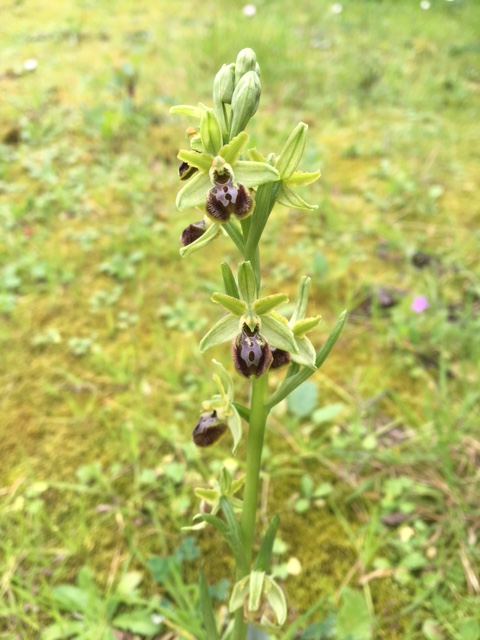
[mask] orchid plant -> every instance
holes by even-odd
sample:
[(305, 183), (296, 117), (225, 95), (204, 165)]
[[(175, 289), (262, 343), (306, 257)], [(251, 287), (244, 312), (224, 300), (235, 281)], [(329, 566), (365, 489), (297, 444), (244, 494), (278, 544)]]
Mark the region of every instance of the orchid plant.
[[(176, 203), (179, 210), (194, 208), (202, 212), (202, 219), (188, 225), (182, 233), (180, 254), (185, 258), (213, 243), (229, 237), (239, 251), (239, 262), (235, 271), (226, 263), (221, 264), (223, 291), (215, 292), (210, 299), (226, 313), (210, 328), (200, 342), (201, 353), (223, 343), (231, 343), (233, 369), (249, 385), (250, 406), (244, 406), (234, 400), (234, 381), (225, 367), (216, 360), (214, 379), (219, 392), (203, 403), (198, 423), (193, 431), (193, 440), (198, 447), (211, 447), (227, 433), (232, 434), (234, 454), (245, 430), (247, 434), (245, 476), (237, 478), (225, 466), (212, 486), (195, 489), (201, 505), (190, 529), (213, 527), (227, 542), (233, 554), (236, 566), (234, 584), (229, 602), (230, 620), (220, 628), (214, 614), (205, 576), (200, 577), (200, 601), (205, 637), (209, 640), (245, 640), (263, 633), (278, 635), (287, 618), (287, 602), (283, 589), (270, 574), (270, 559), (279, 520), (275, 514), (260, 541), (256, 526), (260, 472), (266, 422), (270, 411), (306, 380), (322, 365), (342, 331), (346, 315), (342, 313), (323, 346), (317, 351), (307, 335), (320, 323), (320, 316), (307, 317), (310, 278), (302, 277), (292, 317), (287, 318), (278, 311), (290, 299), (283, 291), (263, 296), (259, 245), (275, 203), (312, 212), (318, 208), (306, 202), (295, 190), (316, 181), (321, 173), (297, 171), (304, 151), (308, 126), (302, 122), (296, 126), (279, 154), (264, 155), (255, 148), (249, 148), (249, 136), (244, 129), (257, 110), (261, 93), (260, 70), (254, 51), (244, 48), (233, 63), (224, 65), (216, 75), (213, 86), (213, 107), (180, 105), (172, 108), (170, 112), (190, 117), (196, 124), (186, 129), (190, 147), (179, 152), (179, 178), (184, 183), (177, 196)], [(285, 368), (285, 376), (275, 390), (269, 387), (269, 371)]]

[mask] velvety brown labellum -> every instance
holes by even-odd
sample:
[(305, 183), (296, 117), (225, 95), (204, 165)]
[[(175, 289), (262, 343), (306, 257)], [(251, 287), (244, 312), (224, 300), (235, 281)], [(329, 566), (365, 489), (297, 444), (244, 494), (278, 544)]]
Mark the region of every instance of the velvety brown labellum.
[(218, 222), (228, 222), (232, 213), (239, 219), (244, 219), (251, 213), (253, 206), (253, 200), (248, 191), (242, 184), (234, 185), (230, 178), (225, 182), (216, 182), (214, 187), (208, 193), (206, 204), (206, 211), (212, 219)]
[(239, 373), (248, 378), (253, 375), (259, 377), (265, 373), (269, 368), (272, 362), (272, 356), (270, 348), (266, 340), (258, 333), (258, 329), (252, 332), (245, 324), (241, 333), (234, 340), (232, 344), (232, 351), (234, 366)]
[(184, 247), (194, 242), (204, 234), (206, 230), (206, 226), (204, 221), (200, 221), (189, 225), (189, 226), (184, 229), (181, 235), (180, 242)]
[(290, 353), (286, 351), (276, 348), (271, 348), (271, 352), (273, 358), (270, 369), (275, 369), (283, 366), (291, 362), (291, 358)]
[(205, 447), (210, 446), (217, 442), (226, 432), (228, 428), (227, 426), (219, 421), (215, 410), (211, 413), (202, 414), (192, 434), (193, 440), (196, 445), (200, 447)]

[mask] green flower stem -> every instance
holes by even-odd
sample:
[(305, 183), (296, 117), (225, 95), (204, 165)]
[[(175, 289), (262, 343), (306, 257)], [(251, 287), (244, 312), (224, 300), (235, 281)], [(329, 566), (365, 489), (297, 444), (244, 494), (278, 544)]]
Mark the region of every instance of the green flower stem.
[[(243, 501), (243, 508), (240, 523), (245, 551), (249, 565), (251, 564), (256, 520), (260, 477), (260, 471), (264, 438), (265, 429), (268, 412), (265, 408), (265, 402), (268, 390), (268, 373), (258, 378), (253, 378), (252, 385), (252, 395), (250, 411), (250, 419), (247, 440), (246, 474)], [(241, 607), (236, 613), (232, 640), (246, 640), (247, 626), (243, 620), (243, 611)], [(237, 569), (237, 581), (244, 577)]]

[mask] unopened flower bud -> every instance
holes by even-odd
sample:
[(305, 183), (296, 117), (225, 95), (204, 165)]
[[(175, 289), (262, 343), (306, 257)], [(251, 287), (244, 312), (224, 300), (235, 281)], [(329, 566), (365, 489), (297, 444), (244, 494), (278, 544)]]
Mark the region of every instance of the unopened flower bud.
[(196, 445), (200, 447), (206, 447), (215, 444), (226, 432), (228, 428), (226, 424), (222, 423), (217, 417), (217, 413), (214, 409), (214, 412), (202, 414), (192, 434), (193, 440)]
[(281, 349), (275, 348), (271, 348), (272, 358), (273, 358), (270, 369), (275, 369), (283, 366), (290, 363), (291, 359), (290, 353)]
[(232, 98), (231, 106), (232, 108), (232, 117), (230, 129), (230, 138), (232, 138), (245, 129), (246, 126), (257, 110), (261, 93), (261, 86), (259, 76), (255, 71), (249, 71), (242, 76), (235, 88)]
[(235, 64), (233, 63), (227, 65), (224, 64), (217, 74), (214, 80), (213, 93), (214, 103), (217, 101), (226, 104), (230, 104), (233, 94), (235, 86)]
[(250, 48), (244, 48), (238, 53), (235, 65), (235, 87), (240, 80), (246, 73), (250, 71), (259, 72), (259, 67), (256, 59), (256, 55), (254, 51)]
[(272, 362), (272, 356), (270, 348), (267, 342), (258, 332), (258, 328), (252, 331), (245, 324), (242, 331), (234, 340), (232, 344), (232, 352), (234, 365), (237, 371), (242, 375), (247, 378), (253, 375), (259, 377), (267, 372)]
[(190, 245), (204, 234), (206, 230), (206, 225), (203, 220), (191, 224), (183, 230), (181, 236), (180, 241), (183, 247)]
[(243, 185), (239, 184), (235, 186), (230, 178), (225, 182), (216, 182), (214, 187), (208, 193), (206, 204), (206, 211), (210, 218), (217, 222), (224, 223), (228, 222), (232, 213), (240, 220), (246, 218), (252, 212), (253, 206), (253, 200), (248, 191)]

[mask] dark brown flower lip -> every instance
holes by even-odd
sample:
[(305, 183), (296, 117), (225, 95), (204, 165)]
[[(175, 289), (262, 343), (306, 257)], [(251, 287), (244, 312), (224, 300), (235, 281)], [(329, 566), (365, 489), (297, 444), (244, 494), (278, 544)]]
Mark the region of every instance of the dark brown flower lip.
[(241, 184), (235, 185), (229, 177), (228, 181), (216, 182), (214, 186), (208, 193), (205, 208), (208, 215), (215, 221), (224, 223), (230, 219), (232, 213), (240, 220), (245, 218), (252, 212), (253, 206), (253, 200), (248, 190)]
[(244, 325), (242, 331), (234, 340), (232, 344), (232, 355), (235, 368), (242, 375), (247, 378), (251, 376), (259, 377), (268, 371), (272, 362), (272, 353), (267, 341), (260, 335), (257, 327), (254, 332), (250, 330), (247, 325)]
[(206, 225), (204, 220), (189, 224), (182, 232), (180, 239), (182, 246), (187, 246), (191, 244), (199, 238), (204, 234), (206, 230)]
[(214, 412), (202, 414), (192, 434), (192, 437), (195, 444), (200, 447), (207, 447), (212, 445), (219, 441), (227, 431), (228, 427), (218, 419), (216, 410), (212, 411)]
[(186, 180), (192, 176), (198, 170), (197, 168), (190, 165), (186, 162), (182, 161), (179, 166), (178, 168), (178, 172), (180, 180)]

